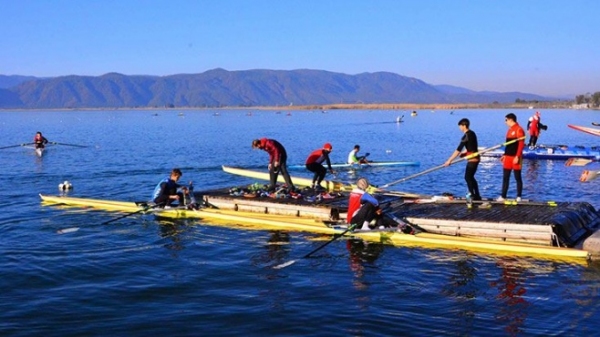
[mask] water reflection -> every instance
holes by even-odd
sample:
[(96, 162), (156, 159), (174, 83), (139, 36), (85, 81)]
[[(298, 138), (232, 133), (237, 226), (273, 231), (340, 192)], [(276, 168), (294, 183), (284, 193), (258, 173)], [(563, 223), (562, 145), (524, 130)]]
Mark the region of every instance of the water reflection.
[(523, 328), (527, 318), (528, 308), (531, 304), (524, 298), (527, 292), (525, 285), (527, 278), (526, 273), (527, 269), (517, 260), (513, 258), (501, 257), (497, 260), (496, 264), (501, 270), (501, 274), (499, 279), (491, 282), (491, 286), (497, 288), (498, 292), (496, 298), (500, 304), (499, 310), (495, 316), (496, 320), (504, 326), (504, 330), (511, 336), (515, 336), (524, 332)]
[(289, 233), (280, 231), (271, 231), (265, 247), (266, 249), (266, 254), (264, 258), (265, 261), (278, 261), (278, 263), (288, 258), (289, 254), (289, 248), (290, 238)]
[(349, 252), (349, 262), (350, 268), (354, 274), (353, 284), (356, 289), (363, 289), (367, 288), (367, 283), (365, 280), (365, 267), (368, 265), (373, 265), (385, 248), (380, 244), (369, 243), (359, 239), (351, 239), (346, 241), (346, 247)]
[(189, 220), (179, 220), (175, 221), (162, 219), (158, 219), (160, 232), (160, 237), (169, 240), (163, 246), (167, 249), (171, 251), (171, 256), (175, 258), (179, 258), (178, 252), (186, 248), (180, 234), (183, 233), (189, 224)]

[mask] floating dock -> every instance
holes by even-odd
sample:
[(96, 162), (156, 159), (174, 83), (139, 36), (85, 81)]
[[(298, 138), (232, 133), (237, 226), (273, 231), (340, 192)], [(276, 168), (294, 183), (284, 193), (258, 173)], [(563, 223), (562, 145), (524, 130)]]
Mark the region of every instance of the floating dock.
[[(483, 207), (479, 201), (469, 207), (464, 200), (432, 199), (413, 199), (390, 195), (377, 195), (383, 209), (423, 232), (447, 236), (482, 240), (505, 243), (535, 245), (546, 247), (564, 247), (589, 251), (591, 259), (600, 259), (600, 214), (589, 203), (581, 202), (498, 202), (492, 201)], [(316, 219), (324, 221), (342, 221), (346, 219), (348, 195), (344, 193), (335, 193), (333, 198), (308, 202), (304, 199), (260, 197), (256, 196), (231, 195), (228, 190), (213, 190), (197, 193), (197, 200), (204, 199), (207, 204), (219, 209)]]

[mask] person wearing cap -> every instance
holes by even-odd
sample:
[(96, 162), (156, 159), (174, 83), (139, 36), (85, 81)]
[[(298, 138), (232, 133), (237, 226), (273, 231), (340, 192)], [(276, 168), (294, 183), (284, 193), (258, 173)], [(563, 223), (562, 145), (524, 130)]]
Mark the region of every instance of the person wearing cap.
[(539, 137), (542, 125), (541, 122), (541, 116), (539, 111), (536, 111), (536, 112), (533, 116), (529, 118), (527, 126), (529, 133), (530, 139), (529, 137), (528, 147), (531, 149), (535, 148), (537, 141)]
[[(383, 224), (383, 219), (382, 212), (379, 206), (379, 201), (372, 195), (366, 192), (369, 187), (369, 181), (365, 178), (359, 178), (356, 183), (356, 187), (351, 192), (349, 197), (347, 217), (347, 223), (353, 225), (358, 229), (363, 230), (369, 230), (377, 228)], [(375, 220), (375, 225), (371, 225), (372, 220)]]
[(506, 142), (513, 141), (519, 139), (518, 141), (505, 146), (505, 151), (503, 155), (500, 159), (503, 164), (503, 178), (501, 195), (496, 201), (504, 201), (507, 197), (511, 171), (514, 171), (514, 176), (516, 181), (517, 195), (516, 201), (521, 201), (523, 186), (522, 175), (521, 175), (523, 155), (525, 133), (522, 127), (517, 122), (516, 114), (510, 113), (505, 116), (505, 122), (509, 128), (506, 135)]
[(347, 163), (351, 165), (358, 164), (368, 164), (368, 162), (366, 158), (368, 156), (368, 152), (365, 156), (358, 156), (358, 152), (360, 151), (360, 145), (356, 144), (353, 149), (348, 155)]
[(269, 160), (268, 167), (270, 178), (270, 184), (268, 188), (271, 192), (275, 190), (278, 177), (278, 174), (281, 172), (287, 186), (288, 190), (292, 191), (295, 189), (291, 178), (287, 169), (287, 154), (285, 149), (282, 144), (273, 139), (263, 138), (253, 140), (252, 145), (252, 149), (260, 149), (266, 151), (269, 155)]
[(314, 173), (312, 184), (312, 188), (317, 189), (324, 189), (321, 185), (321, 183), (327, 173), (327, 169), (322, 165), (323, 161), (327, 163), (327, 167), (331, 174), (336, 174), (332, 168), (330, 159), (329, 155), (332, 150), (332, 145), (329, 143), (325, 143), (322, 148), (317, 149), (311, 152), (307, 158), (305, 165), (308, 170)]
[(43, 149), (48, 142), (48, 140), (43, 136), (41, 132), (38, 131), (34, 137), (34, 138), (33, 142), (36, 149), (41, 148)]
[(177, 183), (180, 178), (181, 178), (182, 174), (181, 170), (175, 167), (171, 172), (169, 176), (160, 181), (155, 188), (153, 194), (152, 199), (155, 204), (161, 207), (170, 206), (176, 201), (178, 201), (179, 205), (183, 205), (184, 197), (185, 194), (189, 194), (189, 191), (187, 187)]

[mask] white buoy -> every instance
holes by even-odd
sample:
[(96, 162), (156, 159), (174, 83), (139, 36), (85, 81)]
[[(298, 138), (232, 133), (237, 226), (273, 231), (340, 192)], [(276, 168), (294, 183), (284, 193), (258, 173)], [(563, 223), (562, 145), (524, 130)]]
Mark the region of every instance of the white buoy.
[(388, 154), (392, 152), (392, 150), (388, 150), (390, 149), (386, 150), (387, 155)]

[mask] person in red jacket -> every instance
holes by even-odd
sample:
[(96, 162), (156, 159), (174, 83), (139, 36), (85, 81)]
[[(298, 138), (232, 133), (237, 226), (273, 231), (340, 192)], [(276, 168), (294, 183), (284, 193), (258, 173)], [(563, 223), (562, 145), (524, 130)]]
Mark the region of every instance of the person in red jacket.
[[(357, 187), (352, 190), (350, 194), (348, 203), (347, 222), (348, 224), (355, 225), (356, 229), (367, 230), (378, 228), (383, 224), (382, 219), (382, 211), (379, 206), (379, 201), (373, 196), (366, 191), (369, 187), (369, 181), (365, 178), (359, 178), (356, 183)], [(376, 219), (374, 227), (370, 222)]]
[(41, 148), (43, 149), (48, 142), (48, 140), (43, 136), (41, 132), (38, 131), (34, 137), (33, 143), (34, 142), (35, 149)]
[(528, 144), (528, 145), (531, 149), (535, 148), (541, 129), (541, 116), (539, 111), (535, 111), (537, 112), (533, 115), (535, 116), (530, 117), (528, 123), (527, 128), (529, 132), (530, 138)]
[(275, 191), (278, 175), (280, 171), (287, 185), (287, 190), (292, 191), (295, 189), (287, 169), (287, 154), (285, 149), (282, 144), (273, 139), (264, 138), (253, 140), (252, 147), (266, 151), (269, 155), (269, 162), (268, 166), (270, 177), (269, 191)]
[(506, 142), (518, 139), (520, 140), (505, 147), (504, 155), (500, 158), (503, 163), (503, 172), (502, 195), (496, 200), (503, 201), (507, 198), (511, 170), (514, 171), (514, 175), (517, 187), (517, 201), (521, 201), (523, 185), (521, 172), (522, 166), (525, 133), (522, 127), (517, 122), (516, 114), (510, 113), (505, 116), (505, 122), (509, 128), (506, 135)]
[(306, 168), (310, 171), (314, 173), (312, 184), (312, 188), (319, 189), (325, 189), (320, 185), (325, 176), (327, 171), (321, 163), (326, 162), (329, 170), (332, 174), (336, 174), (335, 173), (332, 168), (331, 163), (329, 156), (332, 150), (332, 145), (329, 143), (325, 143), (322, 148), (315, 150), (311, 152), (307, 159), (305, 163)]

